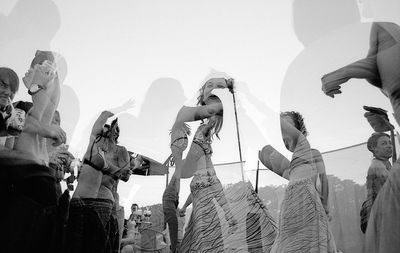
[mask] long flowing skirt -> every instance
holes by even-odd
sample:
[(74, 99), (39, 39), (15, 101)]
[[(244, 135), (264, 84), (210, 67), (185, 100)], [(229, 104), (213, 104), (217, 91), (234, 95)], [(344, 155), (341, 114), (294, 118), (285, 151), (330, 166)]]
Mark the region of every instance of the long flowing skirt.
[[(207, 184), (192, 190), (193, 210), (180, 248), (180, 252), (269, 252), (276, 235), (275, 231), (276, 229), (275, 223), (266, 208), (256, 194), (249, 183), (242, 182), (223, 190), (216, 176), (210, 176)], [(229, 225), (233, 218), (235, 220), (234, 225)], [(230, 214), (227, 214), (226, 210), (230, 210)]]
[(400, 246), (400, 166), (396, 161), (389, 176), (379, 192), (372, 206), (371, 212), (369, 217), (365, 240), (365, 252), (372, 253), (390, 253), (399, 252)]
[(281, 209), (279, 219), (278, 234), (271, 252), (277, 253), (290, 252), (328, 252), (328, 241), (330, 236), (328, 229), (328, 220), (318, 194), (314, 186), (312, 178), (297, 181), (289, 184), (285, 192), (285, 195), (281, 205)]

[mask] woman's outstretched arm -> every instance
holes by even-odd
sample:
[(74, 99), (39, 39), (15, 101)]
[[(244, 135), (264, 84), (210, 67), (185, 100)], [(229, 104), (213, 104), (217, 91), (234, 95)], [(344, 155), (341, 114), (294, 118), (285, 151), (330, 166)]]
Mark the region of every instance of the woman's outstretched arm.
[(92, 128), (91, 134), (92, 136), (96, 136), (102, 133), (104, 125), (105, 125), (108, 119), (114, 115), (112, 112), (108, 111), (103, 111), (99, 116), (95, 122)]
[(191, 122), (208, 118), (214, 115), (223, 110), (223, 107), (221, 103), (215, 103), (207, 105), (193, 107), (183, 106), (178, 113), (173, 129), (175, 128), (179, 128), (180, 126), (186, 122)]
[(360, 79), (366, 79), (370, 83), (375, 86), (381, 88), (382, 86), (380, 77), (376, 61), (378, 52), (378, 33), (379, 29), (378, 24), (374, 23), (371, 28), (370, 35), (370, 46), (367, 57), (365, 58), (338, 69), (325, 75), (321, 78), (322, 84), (322, 89), (325, 94), (333, 98), (336, 95), (342, 93), (340, 85), (345, 83), (349, 80), (353, 78)]
[(285, 173), (289, 168), (290, 162), (287, 158), (277, 151), (270, 145), (267, 145), (263, 147), (263, 148), (259, 153), (259, 159), (263, 165), (278, 175), (285, 178), (285, 179), (289, 179), (287, 173)]

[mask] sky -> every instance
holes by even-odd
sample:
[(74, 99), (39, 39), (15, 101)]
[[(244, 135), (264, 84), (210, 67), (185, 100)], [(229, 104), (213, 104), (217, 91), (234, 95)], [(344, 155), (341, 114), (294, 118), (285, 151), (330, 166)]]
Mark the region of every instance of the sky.
[[(113, 0), (67, 0), (1, 0), (0, 5), (0, 27), (4, 32), (0, 39), (0, 65), (14, 68), (21, 79), (25, 74), (36, 49), (57, 51), (64, 56), (69, 66), (59, 107), (62, 127), (66, 129), (71, 152), (81, 158), (87, 147), (90, 128), (101, 111), (120, 106), (130, 99), (135, 101), (134, 105), (118, 115), (121, 128), (120, 144), (132, 151), (146, 155), (162, 163), (169, 155), (169, 130), (180, 107), (184, 104), (194, 106), (198, 89), (208, 76), (229, 76), (235, 79), (240, 135), (245, 163), (245, 177), (254, 183), (258, 149), (267, 144), (272, 144), (290, 159), (290, 156), (282, 144), (277, 116), (280, 110), (298, 110), (304, 114), (310, 133), (310, 143), (323, 152), (364, 142), (370, 135), (371, 129), (363, 117), (362, 105), (372, 105), (392, 110), (386, 98), (363, 81), (354, 81), (343, 88), (344, 94), (333, 100), (322, 93), (320, 79), (325, 74), (365, 56), (368, 49), (368, 34), (371, 18), (357, 0), (309, 1), (308, 6), (304, 1), (274, 0), (205, 0), (201, 1), (187, 0)], [(129, 182), (120, 184), (121, 203), (126, 207), (135, 202), (144, 205), (160, 203), (165, 177), (147, 177), (133, 176)], [(220, 140), (215, 140), (213, 159), (215, 163), (235, 162), (239, 160), (232, 96), (224, 94), (224, 127)], [(221, 166), (216, 169), (222, 182), (234, 182), (241, 179), (240, 166)], [(286, 183), (271, 172), (263, 171), (260, 181), (261, 185)], [(181, 204), (189, 193), (189, 178), (182, 183)], [(15, 100), (30, 100), (22, 83)]]

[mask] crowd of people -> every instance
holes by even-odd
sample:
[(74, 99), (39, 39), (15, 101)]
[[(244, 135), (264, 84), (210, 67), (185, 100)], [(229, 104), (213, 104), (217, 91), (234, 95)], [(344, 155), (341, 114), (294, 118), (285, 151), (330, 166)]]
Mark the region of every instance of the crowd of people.
[[(118, 186), (119, 180), (128, 181), (133, 171), (141, 166), (143, 161), (140, 156), (133, 157), (129, 151), (118, 143), (120, 132), (118, 121), (118, 112), (111, 109), (101, 112), (91, 130), (88, 146), (80, 164), (76, 188), (71, 196), (69, 187), (63, 193), (60, 185), (67, 173), (74, 173), (77, 159), (68, 150), (66, 134), (60, 126), (62, 115), (56, 110), (60, 99), (60, 86), (65, 78), (59, 74), (66, 60), (58, 53), (47, 51), (37, 51), (26, 74), (22, 79), (33, 101), (12, 102), (19, 87), (19, 77), (11, 68), (0, 67), (0, 156), (2, 187), (6, 204), (0, 215), (5, 233), (1, 238), (4, 252), (135, 252), (135, 240), (138, 236), (135, 214), (138, 206), (132, 206), (132, 215), (125, 223), (129, 229), (124, 233), (124, 212), (119, 203)], [(228, 94), (235, 92), (233, 78), (209, 78), (200, 88), (196, 105), (182, 107), (178, 112), (170, 133), (170, 149), (176, 169), (161, 198), (165, 225), (169, 234), (171, 252), (339, 252), (330, 228), (329, 191), (324, 162), (319, 151), (312, 148), (307, 138), (308, 132), (301, 114), (294, 111), (283, 112), (279, 115), (283, 141), (286, 147), (293, 155), (290, 161), (268, 144), (259, 153), (259, 160), (273, 172), (289, 181), (280, 209), (278, 221), (274, 220), (263, 202), (248, 182), (243, 182), (234, 188), (223, 188), (212, 161), (212, 142), (219, 140), (224, 120), (224, 106), (220, 97), (214, 94), (217, 88)], [(391, 138), (387, 133), (377, 132), (369, 138), (367, 146), (374, 156), (367, 174), (367, 198), (361, 209), (360, 228), (365, 234), (365, 252), (396, 252), (399, 248), (400, 225), (399, 212), (400, 170), (398, 161), (391, 164), (389, 160), (393, 153)], [(371, 47), (366, 58), (332, 72), (322, 77), (322, 89), (325, 94), (332, 97), (341, 93), (341, 85), (352, 78), (362, 78), (379, 88), (390, 99), (396, 121), (400, 124), (400, 27), (393, 23), (377, 22), (372, 25), (370, 40)], [(191, 178), (189, 197), (179, 209), (180, 178)], [(182, 236), (182, 221), (189, 205), (193, 205), (190, 216)], [(368, 121), (373, 125), (383, 119), (374, 114), (368, 114)], [(196, 131), (191, 131), (188, 122), (201, 121)], [(189, 144), (189, 135), (194, 132), (193, 140)]]

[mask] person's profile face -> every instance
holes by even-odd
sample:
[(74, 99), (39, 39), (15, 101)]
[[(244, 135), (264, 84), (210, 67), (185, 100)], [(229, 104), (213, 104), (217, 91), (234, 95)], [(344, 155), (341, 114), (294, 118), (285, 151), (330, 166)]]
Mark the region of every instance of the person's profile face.
[(378, 138), (376, 147), (373, 149), (376, 156), (388, 159), (391, 157), (392, 157), (392, 144), (390, 138), (386, 136), (382, 136)]

